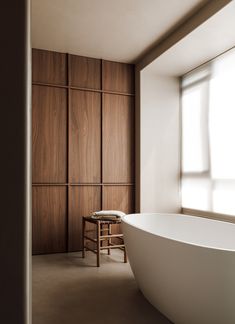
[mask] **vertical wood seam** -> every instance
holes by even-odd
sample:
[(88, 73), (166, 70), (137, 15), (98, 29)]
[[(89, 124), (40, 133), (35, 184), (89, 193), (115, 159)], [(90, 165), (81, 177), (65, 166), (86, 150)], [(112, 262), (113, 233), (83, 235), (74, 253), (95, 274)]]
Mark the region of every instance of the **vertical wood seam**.
[[(101, 163), (101, 184), (104, 184), (103, 183), (103, 107), (104, 97), (103, 99), (104, 94), (102, 92), (101, 95), (101, 121), (100, 119), (101, 127), (101, 155), (100, 159)], [(101, 90), (103, 90), (103, 59), (101, 59), (101, 70), (100, 68), (101, 74)], [(102, 185), (101, 186), (101, 210), (103, 210), (103, 190), (104, 186)]]
[(67, 92), (67, 180), (68, 186), (66, 187), (67, 191), (67, 196), (66, 194), (67, 202), (67, 213), (66, 222), (67, 220), (66, 227), (66, 247), (68, 253), (69, 251), (69, 194), (70, 188), (69, 184), (70, 184), (69, 165), (70, 160), (69, 157), (69, 136), (70, 122), (69, 117), (70, 119), (70, 87), (69, 89), (70, 81), (70, 57), (68, 53), (67, 54), (67, 83), (68, 87)]

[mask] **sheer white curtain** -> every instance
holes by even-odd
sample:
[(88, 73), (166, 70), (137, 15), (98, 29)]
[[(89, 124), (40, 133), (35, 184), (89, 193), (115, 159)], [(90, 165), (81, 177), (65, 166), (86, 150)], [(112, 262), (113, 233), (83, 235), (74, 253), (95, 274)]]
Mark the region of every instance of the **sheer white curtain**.
[(235, 215), (235, 50), (231, 50), (210, 63), (194, 71), (182, 78), (182, 178), (181, 185), (182, 207), (219, 213)]

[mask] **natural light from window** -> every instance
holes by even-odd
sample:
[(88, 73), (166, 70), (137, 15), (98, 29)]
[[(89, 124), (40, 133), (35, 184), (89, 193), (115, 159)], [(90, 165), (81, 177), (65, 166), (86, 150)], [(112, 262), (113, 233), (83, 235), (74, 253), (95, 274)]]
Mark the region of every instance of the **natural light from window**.
[(182, 82), (182, 178), (181, 185), (182, 207), (198, 210), (235, 215), (235, 89), (235, 50), (233, 49), (217, 58), (211, 62), (197, 69), (183, 77)]

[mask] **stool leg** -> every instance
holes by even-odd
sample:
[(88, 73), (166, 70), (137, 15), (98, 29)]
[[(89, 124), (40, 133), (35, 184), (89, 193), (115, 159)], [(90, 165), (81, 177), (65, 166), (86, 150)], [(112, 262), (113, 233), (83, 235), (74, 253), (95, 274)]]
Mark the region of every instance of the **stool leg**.
[(101, 229), (100, 224), (100, 223), (98, 220), (97, 225), (97, 267), (100, 267), (100, 227)]
[[(103, 235), (103, 232), (104, 224), (101, 223), (100, 226), (100, 230), (102, 234), (100, 235)], [(103, 240), (100, 241), (100, 245), (102, 248), (103, 244)]]
[[(127, 257), (126, 248), (124, 245), (124, 263), (127, 263)], [(123, 242), (124, 244), (124, 241)]]
[(85, 236), (84, 238), (85, 234), (85, 221), (83, 217), (82, 222), (82, 257), (85, 258)]
[[(111, 224), (108, 224), (108, 235), (111, 235)], [(108, 241), (108, 246), (112, 245), (111, 244), (111, 238), (109, 238)], [(111, 249), (109, 247), (108, 249), (108, 255), (112, 254), (111, 253)]]

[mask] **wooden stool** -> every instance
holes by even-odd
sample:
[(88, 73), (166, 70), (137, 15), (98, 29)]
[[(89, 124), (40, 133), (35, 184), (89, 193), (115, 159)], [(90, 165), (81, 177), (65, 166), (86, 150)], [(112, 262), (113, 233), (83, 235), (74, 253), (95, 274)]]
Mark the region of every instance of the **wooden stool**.
[[(124, 251), (124, 263), (127, 263), (127, 258), (126, 251), (123, 238), (123, 234), (112, 234), (111, 227), (112, 225), (121, 223), (121, 220), (117, 219), (118, 220), (105, 220), (95, 219), (90, 216), (83, 217), (82, 236), (82, 257), (85, 258), (85, 251), (87, 250), (91, 251), (97, 255), (97, 267), (101, 266), (100, 265), (100, 254), (101, 250), (107, 249), (108, 255), (110, 255), (110, 249), (114, 249), (116, 248), (120, 249)], [(88, 222), (96, 225), (96, 238), (93, 238), (87, 235), (88, 231), (86, 229), (86, 223)], [(87, 245), (87, 241), (93, 242), (97, 247), (94, 249)], [(120, 244), (114, 244), (112, 241), (113, 238), (120, 240)], [(103, 242), (107, 242), (107, 246), (103, 246)]]

